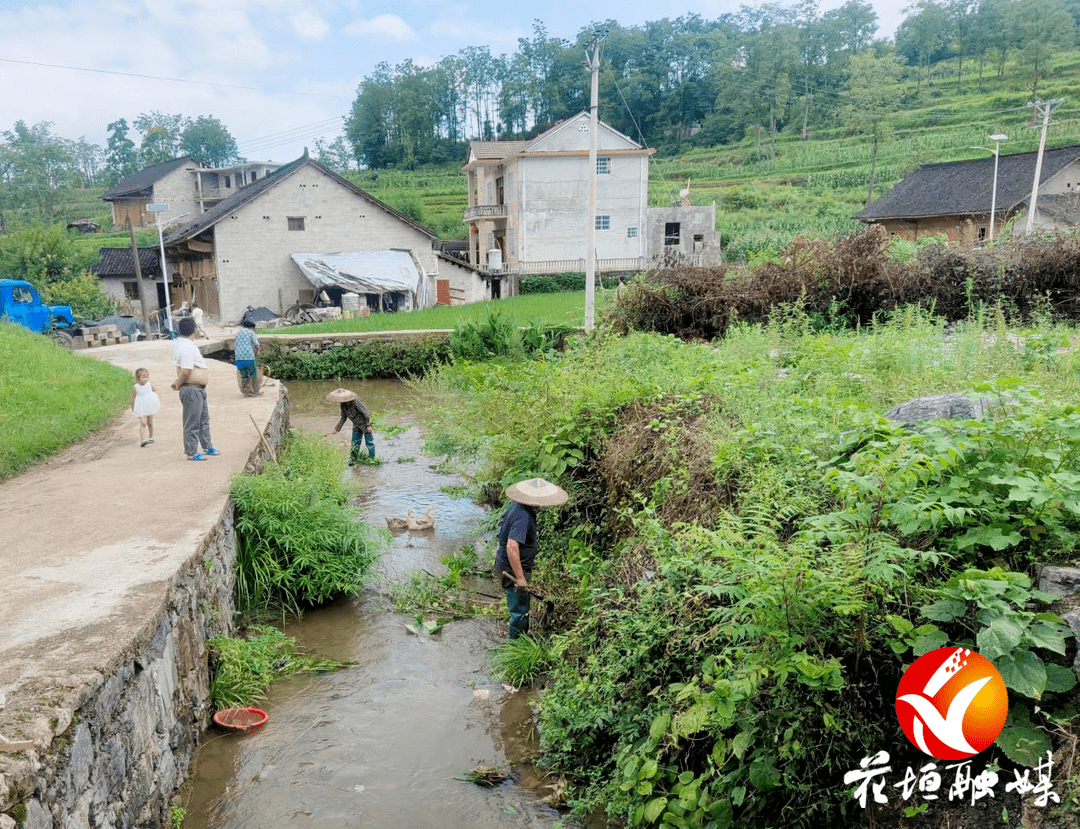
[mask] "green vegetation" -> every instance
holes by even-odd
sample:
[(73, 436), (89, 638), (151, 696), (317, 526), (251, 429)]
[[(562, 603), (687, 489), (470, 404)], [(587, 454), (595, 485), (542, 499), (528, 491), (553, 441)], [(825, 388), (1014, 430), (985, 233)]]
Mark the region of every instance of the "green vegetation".
[(265, 698), (265, 692), (273, 681), (298, 674), (327, 672), (346, 667), (349, 663), (314, 657), (296, 653), (294, 640), (272, 626), (255, 625), (242, 636), (234, 637), (216, 636), (210, 642), (213, 677), (210, 690), (211, 704), (216, 710), (254, 705)]
[(111, 422), (122, 409), (130, 394), (134, 379), (128, 372), (97, 359), (58, 348), (49, 338), (9, 323), (0, 323), (0, 432), (4, 436), (0, 444), (0, 481), (14, 476), (74, 442), (82, 439)]
[[(366, 332), (408, 330), (451, 330), (461, 324), (483, 322), (496, 310), (512, 319), (514, 325), (523, 326), (538, 320), (549, 325), (582, 325), (584, 309), (584, 295), (582, 291), (566, 291), (553, 293), (533, 294), (495, 300), (486, 300), (459, 306), (439, 306), (406, 313), (385, 313), (308, 325), (288, 327), (288, 334)], [(597, 308), (602, 308), (611, 296), (599, 290), (596, 295)]]
[(236, 513), (237, 557), (237, 608), (247, 617), (265, 616), (276, 612), (300, 615), (305, 608), (322, 603), (338, 595), (356, 595), (363, 587), (365, 578), (384, 543), (382, 533), (359, 521), (349, 506), (350, 488), (343, 480), (344, 460), (339, 450), (314, 433), (290, 431), (282, 456), (258, 475), (237, 474), (230, 487)]
[[(576, 813), (604, 809), (610, 819), (636, 826), (834, 825), (851, 800), (840, 781), (870, 751), (885, 747), (904, 763), (893, 693), (905, 664), (946, 641), (986, 650), (1001, 665), (1014, 712), (989, 758), (1005, 767), (1025, 763), (1075, 725), (1064, 701), (1075, 680), (1068, 666), (1075, 651), (1060, 620), (1029, 585), (1038, 562), (1071, 560), (1080, 538), (1080, 503), (1073, 495), (1080, 442), (1076, 353), (1056, 348), (1075, 339), (1075, 329), (1044, 323), (1036, 330), (1016, 329), (999, 310), (978, 308), (946, 338), (943, 322), (913, 307), (854, 331), (822, 330), (800, 309), (777, 309), (767, 324), (732, 323), (723, 341), (709, 346), (652, 334), (602, 335), (575, 342), (566, 358), (512, 363), (494, 361), (446, 366), (420, 384), (428, 396), (455, 395), (453, 423), (443, 417), (430, 445), (488, 459), (475, 484), (495, 497), (511, 481), (537, 474), (560, 482), (572, 495), (566, 508), (542, 511), (543, 548), (535, 578), (566, 589), (548, 626), (550, 661), (515, 651), (493, 655), (528, 678), (530, 663), (550, 674), (540, 694), (541, 761), (550, 772), (571, 779)], [(880, 418), (882, 411), (915, 396), (966, 390), (1000, 401), (1009, 415), (971, 422), (929, 422), (907, 430)]]
[(527, 635), (523, 635), (495, 646), (489, 650), (489, 658), (494, 678), (515, 687), (531, 684), (553, 667), (555, 659), (541, 639)]

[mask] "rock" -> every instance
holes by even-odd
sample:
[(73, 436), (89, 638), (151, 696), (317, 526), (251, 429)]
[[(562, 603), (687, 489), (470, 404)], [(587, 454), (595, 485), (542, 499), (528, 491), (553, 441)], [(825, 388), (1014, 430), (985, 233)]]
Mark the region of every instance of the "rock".
[(921, 397), (900, 404), (883, 415), (888, 419), (910, 425), (932, 419), (981, 419), (995, 406), (1000, 407), (1000, 402), (988, 397), (970, 398), (959, 392), (941, 395)]
[(1039, 572), (1039, 589), (1046, 592), (1064, 596), (1071, 596), (1080, 593), (1080, 567), (1055, 565), (1044, 565)]

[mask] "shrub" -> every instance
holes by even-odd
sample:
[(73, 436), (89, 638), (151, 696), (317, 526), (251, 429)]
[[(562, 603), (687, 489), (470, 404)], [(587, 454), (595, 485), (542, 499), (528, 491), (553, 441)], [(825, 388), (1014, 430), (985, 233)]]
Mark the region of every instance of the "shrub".
[(247, 615), (262, 615), (279, 608), (299, 615), (306, 606), (318, 605), (340, 594), (357, 595), (383, 543), (374, 529), (360, 521), (349, 507), (349, 488), (341, 481), (345, 461), (338, 450), (316, 434), (291, 431), (283, 456), (259, 475), (240, 474), (233, 478), (231, 492), (236, 511), (237, 557), (237, 607)]
[[(567, 291), (584, 291), (586, 274), (577, 272), (564, 272), (556, 274), (536, 275), (523, 275), (520, 280), (520, 294), (553, 293)], [(617, 285), (617, 275), (601, 275), (601, 284), (603, 288), (612, 289)]]
[(451, 346), (444, 337), (426, 337), (421, 339), (378, 340), (340, 344), (320, 353), (303, 351), (285, 352), (275, 343), (268, 343), (261, 353), (262, 361), (271, 375), (286, 380), (316, 380), (346, 378), (360, 379), (375, 378), (397, 378), (421, 376), (433, 367), (450, 360)]

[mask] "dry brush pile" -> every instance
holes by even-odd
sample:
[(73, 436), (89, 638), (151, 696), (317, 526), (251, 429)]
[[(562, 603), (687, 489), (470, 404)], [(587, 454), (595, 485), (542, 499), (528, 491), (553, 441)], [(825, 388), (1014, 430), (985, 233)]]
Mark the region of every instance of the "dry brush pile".
[(752, 270), (739, 266), (666, 268), (651, 273), (621, 300), (611, 313), (612, 323), (618, 331), (642, 330), (674, 335), (686, 340), (708, 340), (723, 337), (732, 321), (766, 322), (782, 307), (796, 307), (824, 325), (846, 327), (869, 324), (876, 315), (917, 304), (950, 321), (966, 319), (979, 307), (1000, 304), (1025, 321), (1046, 312), (1056, 321), (1080, 320), (1080, 237), (1071, 234), (1043, 235), (986, 249), (964, 250), (942, 244), (924, 248), (907, 263), (894, 257), (893, 241), (882, 227), (873, 226), (833, 242), (796, 237), (779, 261), (766, 262)]

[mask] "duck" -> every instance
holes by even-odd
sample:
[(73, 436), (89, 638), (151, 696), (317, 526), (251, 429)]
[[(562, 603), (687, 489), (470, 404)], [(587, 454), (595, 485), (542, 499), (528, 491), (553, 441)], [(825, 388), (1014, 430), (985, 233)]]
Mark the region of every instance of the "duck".
[(400, 518), (388, 516), (384, 516), (388, 529), (392, 531), (406, 529), (408, 525), (408, 520), (405, 518)]
[(413, 516), (411, 509), (407, 510), (406, 520), (408, 529), (412, 531), (433, 529), (435, 525), (435, 518), (433, 514), (433, 505), (428, 505), (425, 515), (418, 517)]

